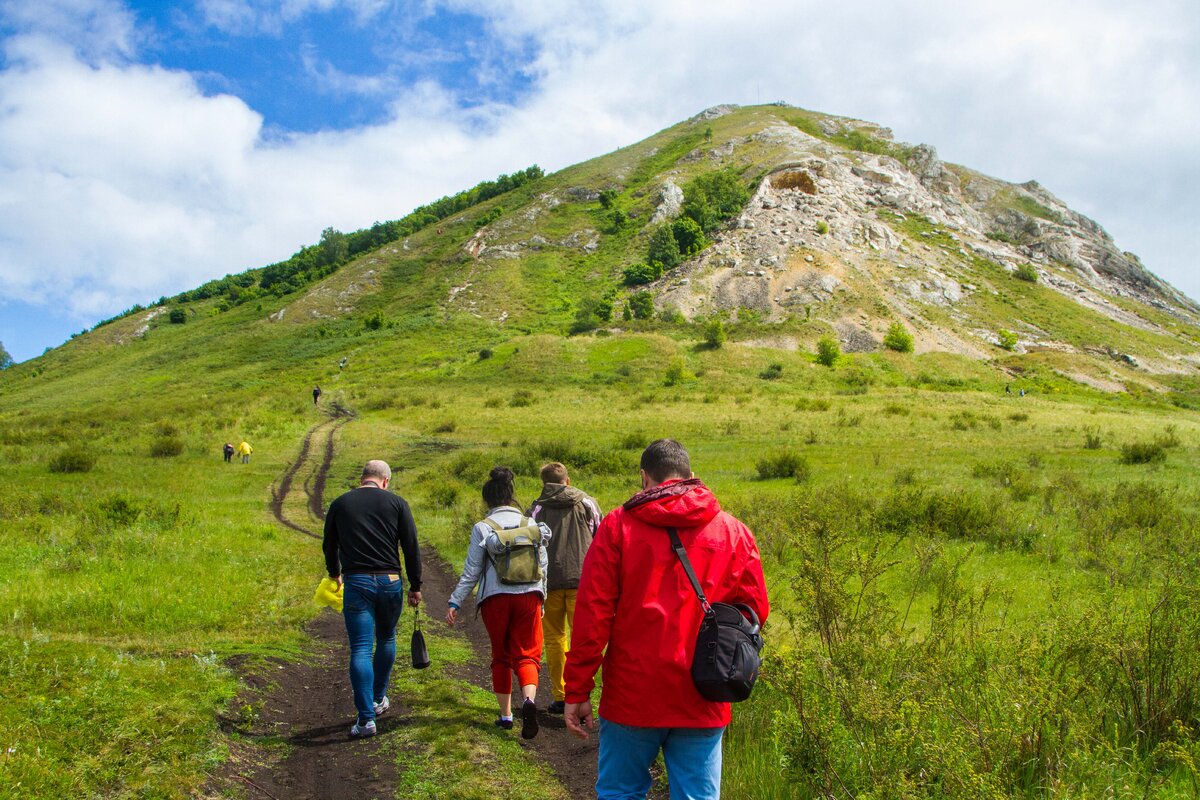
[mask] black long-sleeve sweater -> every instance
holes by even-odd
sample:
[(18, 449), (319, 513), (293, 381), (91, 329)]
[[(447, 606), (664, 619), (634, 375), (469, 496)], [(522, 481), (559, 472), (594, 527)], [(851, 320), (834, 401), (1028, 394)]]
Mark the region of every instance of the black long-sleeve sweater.
[(422, 568), (415, 524), (408, 503), (397, 494), (367, 484), (347, 492), (333, 501), (325, 518), (323, 547), (328, 574), (333, 577), (343, 574), (384, 574), (400, 572), (399, 553), (403, 551), (405, 572), (412, 592), (421, 588)]

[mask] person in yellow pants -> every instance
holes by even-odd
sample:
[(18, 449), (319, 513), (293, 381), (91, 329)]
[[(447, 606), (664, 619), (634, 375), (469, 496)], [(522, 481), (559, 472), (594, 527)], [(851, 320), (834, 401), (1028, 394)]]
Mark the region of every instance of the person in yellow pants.
[(546, 711), (552, 714), (563, 714), (565, 704), (564, 669), (575, 605), (575, 598), (584, 558), (602, 517), (599, 506), (593, 498), (571, 485), (566, 466), (559, 462), (552, 462), (543, 466), (540, 473), (543, 484), (542, 494), (530, 507), (526, 515), (547, 525), (553, 533), (548, 545), (547, 591), (542, 622), (545, 655), (550, 675), (553, 700)]

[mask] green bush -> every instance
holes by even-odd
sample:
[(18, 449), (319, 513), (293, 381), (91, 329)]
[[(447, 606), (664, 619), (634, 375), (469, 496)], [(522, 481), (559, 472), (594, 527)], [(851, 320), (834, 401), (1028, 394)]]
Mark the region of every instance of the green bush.
[(655, 230), (651, 235), (648, 247), (647, 256), (648, 263), (655, 265), (662, 271), (670, 270), (681, 262), (682, 256), (671, 226), (664, 224)]
[(714, 317), (706, 321), (703, 328), (704, 342), (706, 346), (713, 349), (717, 349), (723, 346), (727, 339), (727, 333), (723, 322), (720, 318)]
[(636, 292), (630, 296), (627, 302), (627, 306), (634, 319), (646, 320), (652, 318), (654, 312), (653, 295), (648, 291), (643, 291)]
[(698, 253), (708, 246), (709, 242), (699, 224), (689, 217), (681, 217), (672, 223), (671, 229), (681, 255), (687, 257)]
[(1015, 350), (1018, 342), (1018, 338), (1016, 334), (1010, 331), (1003, 329), (997, 331), (998, 346), (1006, 350), (1011, 351)]
[(698, 176), (684, 187), (683, 215), (695, 221), (705, 233), (712, 232), (719, 224), (739, 214), (749, 198), (749, 190), (731, 169)]
[(526, 389), (519, 389), (514, 392), (510, 399), (509, 404), (512, 407), (527, 407), (533, 404), (534, 398), (532, 392)]
[(184, 442), (179, 437), (166, 436), (162, 436), (155, 439), (151, 444), (149, 453), (152, 457), (159, 458), (174, 457), (179, 455), (183, 452), (184, 446)]
[(823, 220), (819, 220), (816, 224), (816, 232), (820, 235), (824, 235), (828, 233), (830, 229), (829, 224)]
[(841, 355), (840, 346), (836, 340), (829, 336), (825, 336), (820, 338), (817, 344), (816, 358), (817, 362), (827, 367), (832, 367)]
[(897, 352), (908, 353), (912, 352), (914, 348), (914, 340), (912, 334), (898, 321), (892, 323), (887, 332), (883, 340), (884, 347)]
[(187, 322), (187, 313), (185, 309), (176, 307), (169, 312), (169, 322), (173, 324), (183, 324)]
[(663, 270), (661, 265), (656, 263), (639, 263), (623, 269), (623, 281), (625, 285), (630, 286), (640, 285), (649, 283), (661, 277)]
[(491, 348), (483, 348), (479, 350), (478, 355), (479, 360), (485, 360), (489, 359), (493, 356), (494, 352)]
[(765, 456), (756, 463), (756, 467), (759, 479), (763, 480), (777, 478), (794, 478), (799, 482), (806, 482), (810, 476), (810, 468), (808, 462), (802, 455), (789, 450), (783, 450), (771, 453)]
[(1037, 283), (1039, 279), (1038, 272), (1032, 264), (1026, 263), (1018, 267), (1013, 274), (1016, 279), (1032, 283)]
[(782, 375), (783, 369), (783, 365), (779, 363), (771, 363), (766, 369), (759, 373), (759, 378), (766, 380), (778, 380)]
[(1090, 450), (1096, 450), (1102, 448), (1102, 437), (1098, 429), (1087, 425), (1083, 430), (1085, 439), (1084, 444), (1084, 448)]
[(1149, 442), (1132, 442), (1121, 446), (1120, 451), (1119, 462), (1128, 465), (1150, 464), (1164, 462), (1167, 455), (1165, 446), (1159, 440)]
[(439, 424), (433, 428), (433, 433), (451, 433), (455, 431), (457, 427), (456, 421), (452, 420), (448, 420)]
[(89, 451), (81, 446), (71, 446), (55, 455), (49, 462), (49, 468), (51, 472), (60, 473), (83, 473), (91, 471), (96, 463), (96, 457)]

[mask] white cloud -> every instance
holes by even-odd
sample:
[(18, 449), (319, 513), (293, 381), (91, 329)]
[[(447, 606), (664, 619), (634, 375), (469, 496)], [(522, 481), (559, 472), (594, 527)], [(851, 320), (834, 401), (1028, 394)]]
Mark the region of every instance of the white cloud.
[[(1035, 179), (1108, 227), (1120, 246), (1140, 253), (1149, 268), (1197, 298), (1200, 280), (1188, 254), (1200, 251), (1197, 138), (1200, 132), (1200, 50), (1191, 0), (1156, 0), (1136, 7), (1100, 0), (1060, 8), (1024, 0), (979, 5), (950, 2), (850, 7), (763, 0), (750, 8), (736, 4), (665, 2), (431, 2), (411, 4), (417, 16), (441, 9), (487, 16), (501, 51), (534, 43), (533, 90), (515, 105), (464, 102), (433, 82), (395, 87), (388, 75), (365, 79), (393, 114), (385, 125), (264, 140), (260, 115), (237, 97), (203, 95), (193, 75), (129, 63), (137, 37), (126, 12), (108, 0), (60, 0), (56, 8), (92, 8), (87, 30), (108, 31), (102, 60), (79, 49), (80, 29), (26, 28), (5, 43), (8, 62), (0, 80), (0, 294), (61, 306), (95, 317), (232, 272), (282, 259), (330, 225), (346, 231), (402, 215), (414, 206), (535, 162), (551, 170), (624, 146), (715, 103), (781, 100), (891, 125), (903, 139), (934, 143), (944, 157), (1011, 180)], [(229, 31), (255, 30), (334, 5), (333, 0), (291, 0), (266, 6), (233, 0), (204, 0), (208, 23)], [(314, 56), (311, 67), (334, 86), (359, 80), (331, 70)], [(383, 12), (385, 2), (350, 3), (364, 19)], [(503, 82), (496, 60), (483, 53), (481, 70)]]

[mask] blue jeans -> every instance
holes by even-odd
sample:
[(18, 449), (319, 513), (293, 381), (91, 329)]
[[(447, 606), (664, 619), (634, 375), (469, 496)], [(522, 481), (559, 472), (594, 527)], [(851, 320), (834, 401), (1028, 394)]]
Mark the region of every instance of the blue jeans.
[(351, 652), (349, 671), (359, 723), (375, 719), (374, 702), (380, 701), (386, 693), (396, 653), (395, 630), (403, 607), (402, 582), (398, 577), (393, 581), (388, 575), (353, 574), (344, 576), (343, 613)]
[(720, 796), (723, 727), (711, 728), (659, 728), (627, 726), (600, 718), (600, 738), (598, 772), (596, 787), (598, 800), (644, 800), (651, 786), (650, 768), (661, 748), (668, 776), (671, 800), (718, 800)]

